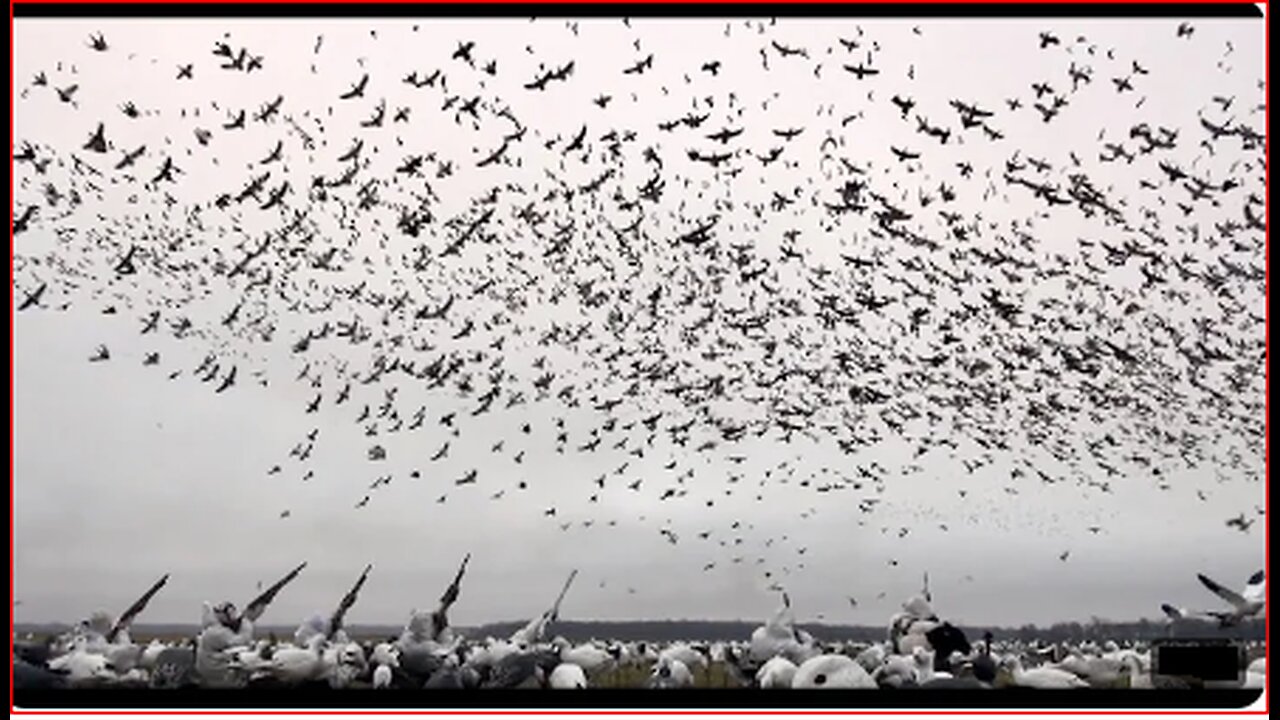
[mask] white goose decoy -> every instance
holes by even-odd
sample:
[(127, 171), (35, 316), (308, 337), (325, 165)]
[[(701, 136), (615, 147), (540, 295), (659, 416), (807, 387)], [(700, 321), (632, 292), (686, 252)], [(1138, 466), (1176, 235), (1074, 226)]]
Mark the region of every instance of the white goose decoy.
[(1072, 673), (1084, 680), (1092, 687), (1113, 687), (1120, 678), (1124, 665), (1120, 657), (1086, 656), (1082, 651), (1078, 650), (1073, 652), (1055, 666)]
[(1010, 672), (1013, 684), (1017, 686), (1047, 689), (1082, 688), (1089, 687), (1088, 683), (1069, 671), (1049, 666), (1038, 667), (1031, 670), (1025, 670), (1020, 659), (1015, 656), (1008, 656), (1003, 664)]
[(170, 646), (158, 639), (152, 639), (143, 649), (138, 662), (138, 666), (148, 672), (154, 668), (157, 660), (162, 652)]
[(265, 671), (281, 683), (292, 685), (319, 680), (324, 676), (326, 668), (322, 651), (327, 641), (323, 634), (310, 637), (305, 647), (285, 646), (276, 648)]
[(708, 659), (705, 655), (686, 643), (680, 642), (667, 647), (659, 653), (659, 659), (666, 657), (679, 661), (692, 671), (698, 668), (706, 669), (708, 665)]
[(81, 643), (69, 651), (49, 661), (48, 668), (53, 671), (65, 674), (69, 682), (73, 684), (83, 684), (99, 681), (107, 682), (115, 679), (116, 675), (108, 666), (108, 660), (104, 654), (90, 651)]
[(1142, 664), (1137, 654), (1130, 653), (1123, 656), (1121, 661), (1123, 664), (1123, 673), (1127, 676), (1130, 689), (1154, 689), (1154, 684), (1150, 675), (1142, 666)]
[[(913, 650), (912, 657), (915, 666), (916, 682), (921, 685), (936, 679), (951, 679), (955, 676), (951, 672), (935, 670), (935, 662), (936, 652), (922, 647), (918, 647)], [(953, 653), (952, 664), (959, 653)]]
[(370, 662), (377, 666), (385, 665), (391, 668), (395, 668), (399, 666), (399, 651), (393, 643), (383, 642), (375, 646), (370, 654)]
[(227, 660), (229, 667), (235, 670), (239, 674), (251, 677), (257, 674), (269, 673), (271, 665), (271, 657), (274, 649), (267, 641), (259, 640), (251, 646), (227, 648), (223, 653)]
[(775, 656), (765, 663), (756, 674), (756, 682), (759, 687), (765, 689), (790, 688), (798, 668), (794, 663), (782, 656)]
[(627, 654), (636, 661), (645, 664), (652, 663), (656, 663), (658, 659), (658, 652), (652, 643), (641, 642), (631, 643)]
[(601, 671), (610, 667), (615, 663), (613, 655), (605, 649), (600, 647), (593, 643), (585, 643), (574, 647), (564, 646), (561, 652), (561, 658), (562, 662), (576, 665), (589, 673)]
[(375, 667), (372, 678), (373, 686), (377, 688), (389, 687), (394, 677), (394, 669), (399, 668), (399, 653), (395, 645), (386, 641), (375, 646), (370, 653), (369, 662)]
[(553, 669), (548, 679), (548, 687), (552, 689), (580, 689), (588, 687), (586, 675), (582, 667), (576, 664), (563, 662)]
[(890, 655), (885, 659), (884, 663), (870, 675), (878, 686), (882, 686), (898, 688), (917, 684), (919, 679), (916, 669), (914, 656), (898, 655)]
[(659, 658), (650, 676), (648, 684), (650, 688), (683, 688), (692, 687), (694, 682), (693, 674), (685, 664), (679, 660), (668, 656)]
[(122, 676), (136, 668), (141, 658), (143, 648), (134, 644), (130, 638), (126, 629), (119, 623), (113, 623), (110, 615), (104, 612), (95, 612), (89, 619), (78, 626), (75, 632), (72, 647), (79, 648), (85, 652), (104, 656), (110, 671)]
[(875, 689), (879, 686), (862, 667), (852, 659), (843, 655), (821, 655), (809, 659), (799, 666), (792, 680), (792, 687), (798, 689)]
[(888, 657), (889, 653), (888, 649), (882, 643), (875, 643), (859, 652), (855, 657), (855, 661), (864, 668), (867, 672), (872, 673), (879, 669)]
[(1251, 662), (1246, 669), (1246, 676), (1242, 687), (1246, 689), (1264, 689), (1266, 685), (1266, 657), (1260, 657)]
[(478, 670), (495, 666), (505, 658), (521, 651), (520, 645), (504, 640), (496, 640), (492, 638), (488, 638), (485, 643), (471, 652), (467, 659), (467, 665)]

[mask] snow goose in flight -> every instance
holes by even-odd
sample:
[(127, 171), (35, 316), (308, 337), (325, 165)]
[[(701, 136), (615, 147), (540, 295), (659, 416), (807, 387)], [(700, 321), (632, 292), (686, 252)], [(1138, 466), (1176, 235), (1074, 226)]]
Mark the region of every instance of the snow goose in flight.
[(1198, 574), (1198, 578), (1205, 587), (1232, 605), (1234, 611), (1228, 614), (1213, 613), (1220, 621), (1223, 626), (1235, 625), (1245, 619), (1251, 618), (1265, 611), (1266, 593), (1266, 585), (1265, 570), (1259, 570), (1250, 577), (1242, 593), (1238, 593), (1221, 585), (1203, 574)]
[(1198, 578), (1205, 587), (1232, 605), (1233, 611), (1205, 611), (1191, 610), (1166, 603), (1161, 605), (1161, 609), (1172, 622), (1187, 619), (1216, 621), (1220, 627), (1231, 627), (1239, 624), (1242, 620), (1251, 618), (1265, 611), (1265, 571), (1261, 570), (1250, 577), (1243, 593), (1238, 593), (1222, 585), (1202, 574), (1198, 574)]

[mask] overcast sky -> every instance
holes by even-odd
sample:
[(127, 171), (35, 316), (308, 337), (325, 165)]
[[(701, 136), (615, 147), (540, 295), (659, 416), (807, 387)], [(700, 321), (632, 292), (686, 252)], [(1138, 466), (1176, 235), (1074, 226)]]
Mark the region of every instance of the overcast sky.
[[(561, 614), (572, 619), (765, 618), (776, 606), (775, 580), (788, 589), (800, 620), (879, 625), (929, 576), (939, 612), (955, 621), (996, 624), (1158, 616), (1161, 601), (1196, 607), (1213, 601), (1194, 579), (1199, 571), (1236, 586), (1264, 563), (1262, 455), (1235, 427), (1173, 421), (1199, 411), (1185, 382), (1159, 403), (1169, 431), (1212, 438), (1198, 467), (1166, 462), (1161, 479), (1130, 464), (1105, 493), (1073, 479), (1046, 485), (1033, 473), (1017, 478), (1009, 456), (1024, 455), (1055, 477), (1071, 473), (1008, 427), (1011, 451), (972, 473), (960, 463), (981, 450), (963, 441), (955, 458), (889, 439), (850, 458), (829, 439), (754, 437), (704, 453), (659, 439), (643, 459), (628, 455), (644, 434), (622, 449), (578, 452), (605, 416), (591, 407), (623, 389), (601, 357), (537, 346), (539, 332), (580, 317), (577, 303), (551, 305), (549, 275), (528, 275), (528, 306), (508, 308), (467, 354), (517, 326), (527, 331), (472, 370), (477, 390), (465, 398), (401, 378), (353, 388), (349, 404), (335, 406), (341, 363), (363, 376), (377, 353), (372, 342), (298, 354), (289, 348), (306, 330), (358, 316), (381, 339), (405, 321), (371, 306), (310, 317), (291, 302), (323, 303), (335, 287), (356, 285), (431, 307), (492, 277), (513, 278), (496, 248), (414, 275), (402, 269), (413, 242), (395, 231), (397, 212), (356, 214), (332, 201), (312, 201), (308, 221), (322, 241), (341, 239), (340, 271), (271, 276), (273, 294), (245, 305), (239, 326), (220, 323), (248, 290), (225, 270), (307, 204), (312, 178), (341, 176), (340, 154), (364, 140), (358, 186), (418, 153), (454, 161), (454, 176), (383, 185), (379, 197), (391, 207), (430, 184), (437, 223), (465, 213), (475, 198), (510, 184), (541, 189), (501, 205), (498, 249), (530, 249), (513, 214), (560, 182), (580, 187), (605, 173), (630, 196), (655, 173), (639, 151), (660, 146), (668, 189), (646, 222), (653, 237), (673, 237), (720, 213), (722, 242), (749, 242), (776, 257), (786, 230), (797, 229), (809, 263), (844, 271), (838, 254), (898, 249), (853, 219), (834, 231), (820, 203), (839, 201), (840, 156), (867, 171), (874, 189), (924, 218), (919, 198), (948, 183), (960, 193), (951, 209), (1035, 238), (1039, 259), (1078, 252), (1077, 239), (1142, 242), (1143, 207), (1174, 237), (1177, 185), (1150, 193), (1138, 181), (1164, 182), (1154, 157), (1104, 164), (1103, 143), (1139, 146), (1129, 130), (1141, 122), (1178, 130), (1178, 147), (1162, 157), (1205, 177), (1244, 185), (1196, 215), (1205, 238), (1222, 219), (1242, 222), (1243, 195), (1264, 187), (1259, 155), (1229, 138), (1206, 150), (1199, 115), (1262, 130), (1263, 23), (1196, 19), (1191, 37), (1178, 37), (1178, 20), (630, 20), (419, 20), (19, 20), (15, 22), (15, 138), (55, 161), (44, 176), (20, 164), (17, 209), (45, 202), (45, 183), (78, 188), (84, 204), (43, 206), (16, 243), (17, 298), (48, 282), (41, 306), (15, 315), (15, 621), (73, 621), (101, 608), (118, 613), (163, 572), (173, 575), (142, 621), (197, 622), (201, 600), (242, 602), (300, 561), (310, 566), (270, 609), (264, 622), (289, 624), (332, 607), (367, 562), (376, 566), (349, 622), (394, 623), (435, 602), (465, 552), (473, 559), (453, 621), (461, 625), (524, 618), (543, 611), (572, 568), (581, 572)], [(1055, 208), (1004, 182), (1005, 161), (1015, 156), (1052, 162), (1048, 179), (1065, 186), (1073, 152), (1098, 187), (1124, 199), (1130, 230)], [(500, 355), (533, 400), (531, 362), (546, 354), (577, 389), (578, 409), (547, 399), (472, 417), (492, 361)], [(110, 269), (125, 248), (172, 241), (186, 232), (186, 247), (168, 254), (199, 269), (121, 278)], [(1227, 325), (1204, 288), (1176, 281), (1188, 294), (1181, 302), (1142, 296), (1148, 310), (1185, 329), (1199, 320)], [(404, 426), (425, 406), (423, 429), (367, 436), (356, 414), (394, 384)], [(266, 191), (291, 181), (284, 211), (212, 203), (269, 169)], [(633, 217), (580, 198), (554, 217), (606, 235)], [(618, 421), (635, 422), (659, 410), (686, 419), (675, 397), (644, 390)], [(960, 126), (953, 98), (993, 111), (1001, 142)], [(646, 293), (685, 258), (651, 254), (627, 283)], [(224, 70), (211, 51), (220, 40), (264, 58), (261, 71)], [(880, 487), (815, 492), (875, 462), (888, 469)], [(238, 383), (220, 395), (191, 372), (212, 352)], [(689, 149), (739, 151), (732, 179), (686, 158)], [(1143, 277), (1134, 263), (1106, 269), (1100, 284), (1134, 296)], [(1116, 308), (1112, 336), (1146, 349), (1150, 330)], [(515, 129), (504, 108), (529, 132), (497, 167), (475, 167)], [(1151, 450), (1123, 432), (1118, 413), (1080, 424), (1081, 433), (1114, 432), (1137, 453)], [(1032, 108), (1039, 81), (1070, 102), (1051, 123)], [(167, 156), (180, 170), (169, 207), (149, 181)], [(433, 331), (411, 322), (413, 340), (446, 347), (462, 319)], [(749, 210), (777, 194), (800, 199), (761, 225)], [(761, 418), (747, 393), (719, 404), (719, 417)], [(572, 60), (573, 75), (539, 93), (522, 85)], [(440, 107), (453, 96), (482, 98), (477, 123)], [(602, 156), (608, 130), (638, 134), (616, 162)], [(1072, 294), (1056, 280), (1018, 289), (1025, 301)], [(693, 113), (711, 114), (699, 130), (662, 131), (656, 125)], [(578, 254), (580, 283), (596, 267), (624, 267), (619, 250), (602, 261)], [(591, 162), (559, 152), (585, 123)], [(872, 317), (856, 335), (892, 340), (901, 329)], [(81, 148), (100, 121), (113, 148), (101, 157)], [(414, 88), (401, 79), (440, 68), (448, 87)], [(256, 315), (275, 324), (271, 343), (241, 329)], [(917, 132), (916, 115), (953, 133), (946, 144)], [(480, 326), (502, 307), (460, 300)], [(288, 456), (314, 428), (320, 432), (306, 463)], [(837, 422), (846, 400), (806, 396)], [(451, 57), (461, 40), (474, 40), (475, 69)], [(1069, 66), (1090, 69), (1093, 81), (1070, 94)], [(258, 123), (253, 113), (281, 94), (280, 118)], [(1260, 309), (1261, 282), (1238, 288), (1238, 300)], [(1261, 324), (1229, 328), (1240, 342), (1261, 342)], [(870, 61), (881, 73), (861, 81), (841, 67)], [(1260, 403), (1260, 375), (1230, 401)], [(135, 178), (114, 163), (144, 145)], [(161, 309), (161, 333), (138, 334), (151, 309)], [(553, 417), (566, 419), (567, 452), (557, 453)], [(745, 130), (725, 146), (704, 137), (725, 127)], [(101, 176), (72, 175), (73, 155), (94, 165)], [(889, 145), (921, 152), (920, 162), (896, 162)], [(898, 94), (917, 103), (905, 121), (890, 98)], [(878, 277), (866, 282), (877, 296), (902, 292)], [(1257, 522), (1245, 533), (1223, 524), (1240, 513)], [(247, 130), (222, 130), (240, 109), (248, 110)], [(784, 146), (783, 159), (765, 170), (757, 156)], [(184, 316), (195, 330), (179, 340), (168, 325)], [(367, 72), (364, 98), (338, 100)], [(384, 127), (361, 127), (385, 98)], [(1235, 259), (1263, 265), (1261, 251), (1236, 251)], [(785, 142), (771, 131), (799, 126), (804, 134)], [(597, 503), (587, 502), (601, 473), (609, 476)], [(803, 292), (805, 279), (782, 275), (777, 282)], [(977, 290), (938, 303), (982, 302)], [(303, 413), (317, 391), (325, 397), (320, 413)], [(748, 307), (754, 300), (727, 292), (725, 304)], [(98, 31), (110, 46), (104, 53), (87, 46)], [(110, 348), (109, 361), (88, 362), (98, 345)], [(622, 73), (652, 53), (651, 70)], [(1112, 78), (1131, 78), (1135, 90), (1119, 93)], [(458, 437), (439, 419), (456, 410)], [(974, 178), (958, 177), (958, 162), (973, 163)], [(197, 128), (213, 133), (207, 148), (195, 142)], [(385, 448), (386, 460), (368, 460), (371, 445)], [(980, 346), (993, 328), (964, 335)], [(1224, 248), (1203, 244), (1209, 265)], [(283, 140), (280, 162), (261, 164)], [(1041, 50), (1042, 30), (1062, 41)], [(70, 103), (53, 92), (76, 84)], [(807, 55), (782, 56), (774, 42)], [(455, 485), (472, 468), (478, 483)], [(780, 349), (802, 364), (806, 351)], [(447, 458), (428, 459), (449, 441)]]

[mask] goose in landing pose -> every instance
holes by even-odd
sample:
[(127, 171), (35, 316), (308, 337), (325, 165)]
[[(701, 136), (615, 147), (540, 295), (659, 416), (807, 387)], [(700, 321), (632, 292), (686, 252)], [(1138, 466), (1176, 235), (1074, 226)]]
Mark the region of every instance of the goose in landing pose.
[(1203, 574), (1196, 575), (1201, 583), (1233, 607), (1232, 611), (1196, 611), (1175, 607), (1168, 603), (1162, 604), (1161, 608), (1171, 620), (1192, 619), (1212, 619), (1217, 621), (1221, 627), (1231, 627), (1265, 612), (1266, 596), (1266, 585), (1265, 570), (1260, 570), (1250, 577), (1242, 593), (1238, 593), (1220, 584)]

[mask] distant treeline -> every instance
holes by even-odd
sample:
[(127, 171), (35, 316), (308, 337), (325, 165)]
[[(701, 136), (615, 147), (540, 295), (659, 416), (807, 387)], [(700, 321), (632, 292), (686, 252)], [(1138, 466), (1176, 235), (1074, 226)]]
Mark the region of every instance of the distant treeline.
[[(1018, 627), (960, 625), (969, 638), (978, 639), (989, 629), (996, 639), (1053, 642), (1148, 640), (1169, 637), (1172, 630), (1177, 637), (1222, 638), (1249, 640), (1266, 640), (1265, 620), (1252, 620), (1233, 628), (1219, 628), (1216, 624), (1199, 621), (1181, 621), (1173, 629), (1167, 622), (1144, 620), (1129, 622), (1098, 620), (1087, 622), (1064, 622), (1045, 627), (1028, 624)], [(663, 642), (681, 640), (728, 641), (748, 639), (761, 622), (757, 621), (572, 621), (555, 622), (551, 632), (574, 642), (592, 639)], [(871, 642), (885, 640), (887, 627), (813, 624), (800, 623), (800, 627), (821, 641), (847, 641)], [(192, 637), (199, 631), (199, 627), (183, 624), (138, 624), (132, 630), (133, 639)], [(504, 622), (459, 629), (465, 636), (480, 639), (487, 637), (508, 637), (526, 623), (522, 622)], [(346, 630), (355, 638), (388, 638), (399, 635), (402, 629), (399, 625), (351, 625)], [(66, 624), (28, 625), (16, 626), (18, 633), (50, 634), (65, 631)], [(273, 634), (281, 638), (291, 638), (297, 626), (262, 626), (257, 634), (261, 637)]]
[[(691, 639), (711, 641), (746, 640), (761, 623), (757, 621), (683, 621), (557, 622), (552, 632), (572, 641), (606, 638), (627, 641), (645, 640), (658, 642)], [(1052, 642), (1094, 640), (1147, 640), (1171, 636), (1169, 623), (1144, 620), (1132, 622), (1066, 622), (1044, 627), (1029, 624), (1014, 628), (989, 626), (959, 625), (970, 639), (980, 638), (988, 629), (996, 639)], [(1178, 637), (1217, 638), (1265, 640), (1265, 621), (1254, 620), (1233, 628), (1219, 628), (1216, 624), (1198, 621), (1181, 621), (1173, 630)], [(887, 639), (887, 626), (857, 626), (797, 623), (799, 627), (821, 641), (846, 641), (873, 642)], [(508, 637), (524, 623), (495, 623), (467, 630), (470, 637)]]

